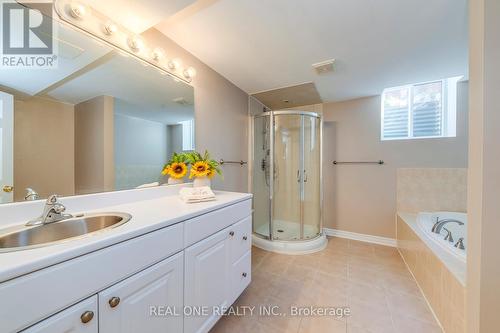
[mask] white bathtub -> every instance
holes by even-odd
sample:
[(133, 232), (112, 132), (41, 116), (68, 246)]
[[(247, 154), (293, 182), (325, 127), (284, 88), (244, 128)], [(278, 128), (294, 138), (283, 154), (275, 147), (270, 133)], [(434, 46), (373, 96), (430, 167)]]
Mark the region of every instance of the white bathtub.
[[(465, 265), (466, 260), (467, 238), (467, 213), (447, 212), (423, 212), (418, 214), (417, 219), (417, 226), (422, 232), (422, 236), (426, 237), (433, 242), (440, 248), (453, 256)], [(464, 223), (464, 225), (460, 225), (457, 223), (448, 223), (444, 225), (452, 234), (454, 241), (450, 242), (444, 239), (447, 233), (443, 227), (440, 234), (436, 234), (431, 230), (437, 219), (441, 220), (448, 219), (452, 219), (460, 221)], [(463, 237), (463, 242), (465, 249), (460, 249), (454, 246), (458, 240)]]

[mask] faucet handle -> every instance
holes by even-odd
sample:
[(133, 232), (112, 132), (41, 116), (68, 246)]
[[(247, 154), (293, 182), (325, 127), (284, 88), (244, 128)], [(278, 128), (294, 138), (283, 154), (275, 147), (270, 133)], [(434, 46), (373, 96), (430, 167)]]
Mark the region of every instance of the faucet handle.
[(50, 195), (47, 199), (46, 203), (52, 205), (53, 205), (57, 203), (58, 203), (58, 201), (59, 195), (55, 194), (51, 194), (53, 195)]
[(454, 242), (454, 239), (453, 239), (451, 231), (445, 227), (442, 228), (447, 232), (447, 234), (444, 239), (445, 240), (449, 241), (450, 242)]

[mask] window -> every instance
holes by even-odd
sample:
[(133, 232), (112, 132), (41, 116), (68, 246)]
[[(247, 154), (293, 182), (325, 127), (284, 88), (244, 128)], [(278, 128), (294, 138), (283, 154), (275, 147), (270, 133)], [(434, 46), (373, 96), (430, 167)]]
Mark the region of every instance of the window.
[(194, 119), (190, 119), (192, 120), (182, 121), (178, 123), (182, 126), (182, 150), (185, 151), (190, 151), (194, 150)]
[(462, 77), (455, 77), (449, 79), (385, 89), (382, 95), (382, 117), (381, 136), (382, 140), (412, 139), (425, 138), (452, 137), (456, 137), (456, 111), (457, 83)]

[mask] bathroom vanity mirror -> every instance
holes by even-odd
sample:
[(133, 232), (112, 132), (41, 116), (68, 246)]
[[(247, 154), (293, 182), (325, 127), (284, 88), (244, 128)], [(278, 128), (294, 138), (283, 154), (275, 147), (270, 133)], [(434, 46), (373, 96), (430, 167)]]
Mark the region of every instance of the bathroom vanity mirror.
[(43, 199), (54, 193), (64, 196), (137, 188), (154, 182), (165, 183), (161, 173), (164, 164), (173, 151), (194, 150), (194, 95), (192, 86), (161, 72), (157, 69), (72, 27), (59, 22), (57, 26), (57, 36), (54, 40), (58, 50), (57, 67), (43, 69), (26, 67), (0, 68), (0, 202), (24, 201), (30, 187)]

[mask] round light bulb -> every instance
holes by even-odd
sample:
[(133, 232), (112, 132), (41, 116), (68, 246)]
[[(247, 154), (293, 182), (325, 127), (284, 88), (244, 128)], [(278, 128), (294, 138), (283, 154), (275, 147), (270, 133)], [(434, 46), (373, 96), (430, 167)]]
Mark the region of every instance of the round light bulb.
[(83, 4), (79, 2), (74, 1), (70, 3), (69, 12), (69, 13), (73, 18), (78, 19), (82, 19), (86, 16), (88, 15), (90, 10)]
[(182, 62), (181, 61), (180, 59), (176, 58), (177, 59), (173, 59), (168, 62), (168, 68), (171, 70), (176, 70), (181, 67)]
[(164, 53), (163, 49), (159, 48), (155, 48), (152, 53), (152, 57), (154, 61), (160, 61), (163, 57), (164, 59)]
[(104, 27), (104, 30), (106, 34), (111, 36), (111, 35), (115, 34), (118, 30), (118, 29), (117, 25), (110, 21), (106, 23)]
[(186, 79), (191, 79), (196, 75), (196, 71), (193, 67), (189, 67), (183, 71), (183, 74)]
[(138, 52), (142, 50), (144, 46), (144, 42), (143, 41), (140, 37), (136, 36), (132, 37), (129, 37), (127, 43), (131, 50), (135, 52)]

